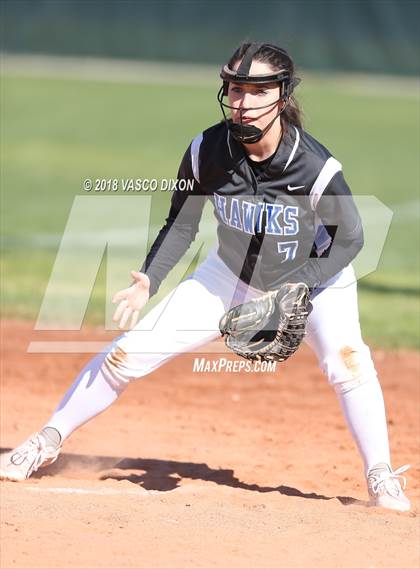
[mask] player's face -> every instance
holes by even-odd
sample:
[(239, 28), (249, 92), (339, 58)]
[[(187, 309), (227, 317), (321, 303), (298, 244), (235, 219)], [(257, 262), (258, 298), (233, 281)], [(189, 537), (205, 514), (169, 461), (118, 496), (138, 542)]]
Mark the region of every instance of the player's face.
[[(228, 97), (230, 106), (234, 107), (231, 111), (231, 117), (234, 123), (240, 123), (242, 109), (242, 123), (249, 124), (264, 129), (274, 118), (283, 104), (279, 99), (280, 95), (280, 88), (278, 83), (248, 84), (242, 84), (231, 82), (229, 85)], [(273, 69), (269, 64), (253, 61), (251, 66), (250, 73), (252, 75), (273, 73)], [(268, 105), (264, 108), (256, 108)], [(239, 62), (235, 67), (239, 67)]]

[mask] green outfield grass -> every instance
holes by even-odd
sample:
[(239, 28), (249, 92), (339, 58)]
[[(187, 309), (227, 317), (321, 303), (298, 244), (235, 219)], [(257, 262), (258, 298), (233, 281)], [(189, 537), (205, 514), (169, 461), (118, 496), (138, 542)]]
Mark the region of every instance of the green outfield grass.
[[(1, 216), (2, 240), (2, 309), (5, 316), (32, 318), (37, 316), (62, 235), (75, 195), (85, 195), (81, 182), (86, 178), (169, 178), (175, 176), (180, 160), (192, 137), (221, 118), (215, 96), (217, 81), (212, 86), (154, 85), (11, 76), (3, 74), (1, 82), (1, 178), (2, 200)], [(418, 347), (419, 287), (418, 240), (419, 236), (418, 99), (413, 89), (393, 95), (390, 81), (388, 95), (382, 81), (365, 92), (359, 83), (351, 90), (333, 76), (323, 78), (311, 77), (304, 81), (300, 90), (305, 112), (307, 130), (320, 139), (343, 164), (345, 175), (354, 194), (373, 194), (396, 212), (378, 270), (360, 281), (360, 305), (363, 330), (368, 340), (376, 346)], [(102, 323), (105, 302), (104, 267), (101, 268), (87, 315), (89, 322)], [(154, 194), (149, 242), (153, 239), (167, 212), (169, 193)], [(121, 279), (128, 282), (132, 259), (121, 254)], [(174, 283), (174, 277), (169, 276), (163, 290), (169, 290)]]

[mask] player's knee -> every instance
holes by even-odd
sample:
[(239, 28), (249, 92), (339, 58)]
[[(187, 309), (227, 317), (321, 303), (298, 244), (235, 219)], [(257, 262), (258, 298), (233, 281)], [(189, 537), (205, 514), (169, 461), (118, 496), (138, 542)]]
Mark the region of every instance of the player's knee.
[(124, 388), (132, 381), (147, 375), (153, 371), (164, 361), (166, 356), (160, 353), (156, 352), (152, 349), (153, 342), (144, 338), (141, 347), (132, 352), (132, 346), (126, 346), (128, 344), (114, 343), (111, 347), (103, 361), (101, 368), (103, 374), (107, 382), (114, 388), (119, 390)]
[(130, 381), (134, 379), (132, 371), (129, 366), (128, 355), (122, 348), (117, 345), (114, 345), (104, 359), (102, 366), (102, 373), (109, 384), (116, 389), (122, 389), (127, 386)]
[(339, 393), (344, 393), (352, 390), (367, 382), (377, 380), (377, 375), (369, 348), (365, 343), (358, 343), (354, 345), (343, 345), (326, 356), (323, 363), (324, 370), (328, 377), (329, 384)]

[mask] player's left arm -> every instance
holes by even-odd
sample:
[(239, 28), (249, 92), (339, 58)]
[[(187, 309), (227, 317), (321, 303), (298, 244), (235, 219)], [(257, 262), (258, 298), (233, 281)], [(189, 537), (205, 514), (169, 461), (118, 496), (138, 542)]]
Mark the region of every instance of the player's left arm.
[[(321, 255), (311, 254), (305, 263), (286, 277), (286, 282), (303, 282), (313, 289), (324, 283), (348, 265), (357, 255), (363, 247), (364, 241), (362, 222), (351, 192), (340, 169), (332, 178), (322, 194), (314, 199), (310, 196), (310, 202), (314, 213), (325, 229), (324, 235), (330, 237), (330, 244)], [(307, 248), (311, 250), (310, 243), (306, 243)], [(312, 252), (315, 251), (315, 241), (312, 247)]]
[(362, 222), (351, 192), (341, 170), (335, 174), (317, 202), (315, 207), (315, 211), (323, 225), (327, 230), (331, 238), (331, 244), (319, 258), (314, 258), (319, 267), (321, 283), (325, 282), (349, 264), (355, 258), (362, 248), (364, 243), (364, 238)]

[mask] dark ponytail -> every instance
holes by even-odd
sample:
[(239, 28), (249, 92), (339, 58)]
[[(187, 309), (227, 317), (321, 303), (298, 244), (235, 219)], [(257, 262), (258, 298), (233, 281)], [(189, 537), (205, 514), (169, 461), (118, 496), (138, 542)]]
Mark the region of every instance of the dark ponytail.
[[(295, 71), (295, 67), (293, 61), (286, 51), (283, 49), (271, 44), (263, 44), (259, 50), (255, 54), (254, 59), (260, 62), (269, 64), (275, 72), (281, 69), (289, 70), (292, 86), (294, 86), (296, 80)], [(287, 104), (281, 116), (283, 127), (291, 125), (295, 126), (299, 128), (303, 128), (302, 117), (302, 113), (298, 102), (292, 93), (288, 100)], [(242, 44), (235, 52), (230, 59), (228, 64), (231, 69), (236, 63), (242, 59), (251, 43), (247, 42)]]

